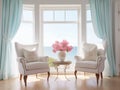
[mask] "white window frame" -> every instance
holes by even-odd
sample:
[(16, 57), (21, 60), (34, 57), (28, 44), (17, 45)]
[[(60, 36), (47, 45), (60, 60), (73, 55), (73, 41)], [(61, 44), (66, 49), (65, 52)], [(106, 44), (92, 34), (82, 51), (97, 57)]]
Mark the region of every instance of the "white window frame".
[[(81, 33), (81, 5), (40, 5), (40, 27), (39, 34), (40, 38), (39, 36), (39, 42), (41, 43), (40, 48), (40, 54), (43, 55), (44, 54), (43, 50), (44, 52), (43, 47), (44, 47), (43, 44), (43, 39), (44, 41), (43, 35), (43, 15), (42, 17), (43, 13), (41, 13), (45, 10), (78, 10), (78, 21), (52, 21), (55, 23), (78, 23), (78, 50), (79, 50), (80, 50), (80, 46), (81, 36), (82, 38)], [(53, 23), (50, 21), (45, 21), (44, 23)], [(78, 51), (78, 54), (79, 52), (81, 51)]]

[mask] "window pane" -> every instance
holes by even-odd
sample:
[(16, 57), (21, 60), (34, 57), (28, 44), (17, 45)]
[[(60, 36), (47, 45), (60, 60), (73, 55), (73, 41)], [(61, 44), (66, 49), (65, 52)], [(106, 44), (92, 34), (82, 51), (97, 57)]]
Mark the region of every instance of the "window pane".
[[(31, 23), (21, 23), (20, 27), (17, 33), (14, 38), (14, 42), (15, 41), (23, 43), (33, 43), (35, 41), (34, 38), (35, 40), (34, 35), (35, 34), (33, 30), (33, 24)], [(28, 34), (29, 32), (29, 36)]]
[(86, 19), (87, 21), (91, 21), (92, 20), (91, 17), (91, 11), (89, 10), (87, 10), (86, 15)]
[(23, 10), (23, 15), (22, 20), (25, 21), (33, 21), (33, 11), (27, 10)]
[(67, 10), (66, 13), (66, 21), (78, 21), (78, 14), (77, 10)]
[(53, 23), (55, 24), (44, 24), (44, 29), (43, 27), (44, 31), (44, 46), (50, 46), (57, 40), (63, 40), (64, 39), (69, 40), (69, 41), (72, 45), (77, 46), (77, 39), (76, 41), (77, 35), (77, 24), (59, 24)]
[(64, 18), (65, 14), (64, 11), (60, 10), (56, 11), (55, 12), (55, 21), (64, 21), (64, 20), (65, 16)]
[(44, 12), (43, 10), (43, 21), (53, 21), (53, 11), (49, 10), (45, 10)]

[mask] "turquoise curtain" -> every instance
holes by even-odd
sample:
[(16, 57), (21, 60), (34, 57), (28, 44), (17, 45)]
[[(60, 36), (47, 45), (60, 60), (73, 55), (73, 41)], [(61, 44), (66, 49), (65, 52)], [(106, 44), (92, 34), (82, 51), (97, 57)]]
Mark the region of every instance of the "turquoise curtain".
[(0, 38), (0, 79), (7, 79), (12, 77), (13, 75), (13, 73), (11, 73), (12, 61), (11, 57), (12, 55), (11, 56), (12, 48), (11, 50), (12, 46), (12, 42), (11, 41), (16, 33), (20, 24), (22, 12), (22, 0), (2, 0), (2, 19), (1, 23)]
[(112, 21), (113, 23), (112, 18), (112, 0), (90, 0), (90, 4), (92, 17), (93, 24), (95, 31), (96, 35), (100, 38), (104, 40), (107, 40), (107, 45), (108, 43), (107, 48), (107, 59), (109, 70), (108, 68), (109, 72), (108, 75), (111, 76), (117, 75), (116, 74), (116, 69), (115, 62), (116, 64), (115, 60), (113, 48), (113, 42), (112, 27)]

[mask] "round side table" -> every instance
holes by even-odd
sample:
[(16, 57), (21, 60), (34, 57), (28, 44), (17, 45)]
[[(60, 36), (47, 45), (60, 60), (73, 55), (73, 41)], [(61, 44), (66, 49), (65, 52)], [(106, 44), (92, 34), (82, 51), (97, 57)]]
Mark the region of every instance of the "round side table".
[(64, 71), (65, 78), (68, 80), (68, 78), (66, 76), (66, 72), (67, 66), (71, 64), (73, 62), (69, 61), (54, 61), (53, 64), (54, 64), (57, 71), (57, 76), (55, 80), (58, 78), (58, 71), (59, 73), (58, 68), (60, 65), (64, 65), (65, 66)]

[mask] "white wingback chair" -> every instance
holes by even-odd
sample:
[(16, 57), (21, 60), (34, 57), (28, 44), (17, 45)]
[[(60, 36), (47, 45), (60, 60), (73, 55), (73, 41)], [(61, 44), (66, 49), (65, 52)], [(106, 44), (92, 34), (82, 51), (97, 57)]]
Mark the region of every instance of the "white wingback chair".
[(75, 66), (75, 72), (74, 73), (77, 80), (77, 71), (85, 72), (94, 73), (96, 74), (97, 83), (98, 85), (99, 77), (100, 74), (102, 79), (103, 77), (102, 73), (104, 69), (104, 65), (106, 57), (105, 55), (106, 49), (106, 41), (103, 41), (103, 49), (97, 49), (97, 46), (93, 44), (85, 43), (83, 46), (84, 55), (85, 54), (87, 54), (83, 56), (85, 57), (83, 58), (79, 56), (75, 56), (76, 63)]
[(38, 56), (38, 51), (37, 53), (38, 49), (38, 43), (29, 45), (23, 45), (16, 42), (15, 43), (15, 47), (17, 55), (18, 66), (20, 74), (20, 80), (22, 80), (22, 75), (24, 79), (25, 87), (27, 84), (27, 76), (32, 74), (43, 73), (47, 72), (48, 74), (47, 80), (49, 80), (50, 73), (48, 62), (48, 56), (41, 56), (43, 57)]

